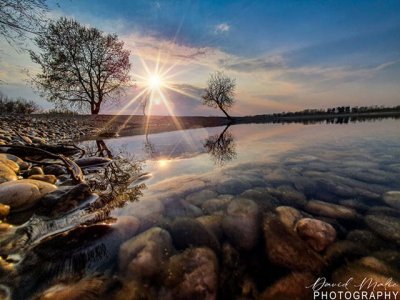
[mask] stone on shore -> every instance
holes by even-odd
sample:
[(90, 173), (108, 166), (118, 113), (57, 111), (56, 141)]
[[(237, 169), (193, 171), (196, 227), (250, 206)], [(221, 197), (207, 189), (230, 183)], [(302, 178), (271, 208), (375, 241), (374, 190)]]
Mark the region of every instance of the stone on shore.
[(53, 175), (32, 175), (27, 178), (29, 179), (38, 180), (46, 182), (51, 184), (55, 184), (57, 182), (57, 178)]
[(3, 183), (10, 181), (14, 181), (17, 180), (17, 176), (15, 172), (5, 164), (4, 165), (1, 161), (0, 164), (0, 184)]
[(56, 186), (42, 181), (30, 179), (23, 179), (16, 181), (12, 181), (0, 184), (0, 203), (10, 206), (12, 211), (19, 211), (27, 209), (33, 206), (45, 195), (55, 191), (57, 188)]

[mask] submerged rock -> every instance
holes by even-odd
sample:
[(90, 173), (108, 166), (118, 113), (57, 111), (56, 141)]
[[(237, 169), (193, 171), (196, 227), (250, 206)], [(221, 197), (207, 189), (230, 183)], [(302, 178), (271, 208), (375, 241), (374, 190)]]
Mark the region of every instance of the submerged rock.
[(245, 250), (251, 250), (257, 243), (260, 230), (261, 216), (258, 205), (251, 200), (247, 199), (234, 199), (228, 206), (222, 222), (223, 229), (225, 234), (233, 244)]
[(298, 220), (302, 219), (302, 215), (300, 211), (292, 207), (286, 206), (280, 206), (276, 208), (276, 211), (278, 215), (279, 220), (285, 225), (287, 229), (291, 231), (295, 229), (295, 226)]
[(201, 299), (208, 300), (216, 299), (218, 288), (218, 264), (216, 255), (209, 248), (191, 248), (193, 249), (188, 249), (182, 253), (171, 257), (168, 266), (164, 283), (167, 289), (164, 295), (160, 295), (160, 299), (173, 300)]
[(220, 241), (223, 235), (223, 227), (222, 229), (223, 216), (221, 215), (208, 215), (206, 216), (202, 216), (197, 218), (198, 221), (217, 237), (218, 241), (219, 239)]
[(169, 256), (171, 256), (174, 251), (170, 234), (165, 230), (158, 227), (154, 227), (127, 241), (122, 244), (119, 251), (119, 268), (123, 274), (129, 277), (136, 278), (152, 278), (159, 275), (163, 269), (164, 264), (167, 262)]
[(133, 216), (137, 217), (141, 222), (141, 231), (148, 229), (158, 222), (161, 218), (164, 212), (164, 206), (159, 200), (155, 199), (143, 199), (129, 204), (129, 213)]
[(201, 206), (202, 209), (204, 213), (209, 214), (223, 214), (225, 210), (228, 205), (232, 200), (232, 196), (227, 196), (225, 197), (221, 197), (210, 199), (204, 202)]
[(294, 300), (292, 299), (301, 300), (305, 300), (312, 299), (312, 289), (305, 287), (311, 286), (316, 280), (315, 276), (310, 273), (302, 273), (294, 272), (289, 275), (280, 279), (274, 283), (263, 292), (258, 299), (261, 300)]
[(357, 217), (357, 214), (355, 210), (350, 208), (335, 204), (316, 200), (312, 200), (307, 203), (305, 210), (311, 213), (316, 215), (323, 216), (331, 218), (346, 219), (353, 219)]
[(219, 243), (217, 239), (212, 232), (208, 230), (205, 226), (195, 219), (187, 218), (179, 218), (172, 223), (169, 229), (174, 244), (176, 248), (181, 250), (190, 247), (190, 246), (195, 247), (208, 247), (217, 252), (219, 251), (220, 247)]
[(384, 202), (388, 205), (394, 208), (399, 209), (400, 209), (400, 191), (389, 191), (385, 193), (384, 192), (383, 198)]
[(319, 272), (325, 265), (324, 261), (320, 255), (316, 252), (294, 232), (288, 230), (284, 224), (275, 217), (267, 217), (264, 222), (264, 233), (266, 244), (266, 249), (269, 259), (273, 264), (287, 268), (296, 271), (306, 271)]
[(400, 221), (397, 217), (393, 217), (381, 215), (368, 215), (364, 218), (369, 228), (383, 238), (387, 240), (395, 242), (400, 245)]
[(57, 190), (56, 186), (42, 181), (29, 179), (21, 179), (23, 180), (13, 181), (7, 182), (0, 185), (0, 203), (8, 205), (11, 207), (12, 211), (19, 211), (27, 209), (33, 206), (45, 195)]
[(92, 278), (85, 278), (76, 282), (70, 282), (59, 283), (47, 289), (38, 296), (33, 299), (38, 300), (92, 300), (99, 299), (106, 289), (107, 285), (104, 278), (96, 277)]
[(296, 227), (297, 232), (301, 238), (307, 241), (308, 244), (315, 250), (319, 252), (323, 251), (326, 247), (335, 241), (336, 237), (336, 231), (333, 226), (328, 223), (315, 219), (307, 218), (303, 218), (297, 222)]
[(191, 205), (201, 206), (204, 201), (217, 197), (217, 193), (211, 190), (205, 189), (200, 191), (189, 194), (185, 199), (188, 203), (193, 204)]

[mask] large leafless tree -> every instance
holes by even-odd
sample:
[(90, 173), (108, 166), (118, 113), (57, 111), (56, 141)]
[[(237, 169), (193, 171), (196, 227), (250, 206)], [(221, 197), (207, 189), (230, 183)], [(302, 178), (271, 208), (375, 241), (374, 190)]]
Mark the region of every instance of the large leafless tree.
[(236, 84), (236, 80), (227, 76), (222, 72), (218, 71), (211, 74), (206, 87), (205, 92), (202, 96), (203, 104), (214, 108), (218, 108), (226, 115), (228, 119), (232, 120), (232, 118), (227, 111), (231, 108), (235, 101), (234, 99)]
[(48, 100), (59, 105), (67, 105), (82, 110), (88, 110), (93, 114), (98, 114), (102, 105), (109, 100), (118, 99), (121, 95), (123, 88), (131, 84), (129, 72), (131, 67), (129, 59), (130, 51), (124, 49), (124, 42), (119, 40), (115, 34), (107, 34), (95, 28), (84, 26), (72, 19), (63, 18), (50, 22), (45, 32), (34, 40), (40, 52), (30, 51), (32, 60), (41, 66), (41, 71), (33, 80), (37, 87)]
[(16, 45), (28, 35), (31, 33), (35, 34), (39, 32), (44, 24), (45, 20), (45, 16), (47, 9), (46, 0), (0, 0), (0, 35), (4, 37), (10, 45)]

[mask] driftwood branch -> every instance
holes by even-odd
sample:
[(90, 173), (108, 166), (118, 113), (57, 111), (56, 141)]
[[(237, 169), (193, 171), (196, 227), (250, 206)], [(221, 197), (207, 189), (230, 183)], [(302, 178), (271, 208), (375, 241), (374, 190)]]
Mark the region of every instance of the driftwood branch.
[[(84, 182), (83, 175), (81, 168), (74, 162), (70, 159), (61, 154), (55, 154), (37, 147), (26, 146), (18, 145), (0, 145), (0, 148), (12, 148), (16, 149), (25, 150), (35, 151), (43, 154), (50, 158), (57, 159), (61, 160), (74, 181), (78, 183)], [(42, 162), (38, 162), (36, 163), (40, 163)]]

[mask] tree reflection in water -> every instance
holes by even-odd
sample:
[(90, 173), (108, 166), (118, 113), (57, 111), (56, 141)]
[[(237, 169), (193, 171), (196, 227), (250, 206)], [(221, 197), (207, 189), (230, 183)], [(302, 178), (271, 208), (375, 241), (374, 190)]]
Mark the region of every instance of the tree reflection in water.
[(205, 140), (204, 147), (209, 154), (210, 154), (214, 161), (214, 163), (221, 166), (237, 157), (236, 146), (233, 134), (228, 130), (231, 124), (228, 124), (221, 133), (216, 135), (210, 136)]
[(100, 196), (98, 200), (91, 205), (90, 211), (96, 213), (100, 219), (105, 219), (109, 215), (110, 211), (116, 208), (123, 207), (126, 203), (138, 200), (142, 195), (142, 190), (146, 188), (145, 183), (139, 183), (141, 178), (145, 174), (141, 174), (142, 166), (142, 162), (136, 160), (134, 156), (121, 149), (118, 155), (113, 155), (111, 151), (103, 140), (97, 140), (95, 152), (86, 152), (91, 156), (100, 156), (112, 159), (112, 162), (103, 169), (96, 169), (95, 172), (86, 176), (87, 182), (91, 189)]

